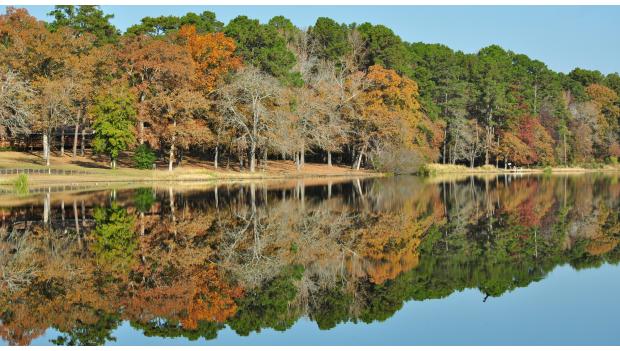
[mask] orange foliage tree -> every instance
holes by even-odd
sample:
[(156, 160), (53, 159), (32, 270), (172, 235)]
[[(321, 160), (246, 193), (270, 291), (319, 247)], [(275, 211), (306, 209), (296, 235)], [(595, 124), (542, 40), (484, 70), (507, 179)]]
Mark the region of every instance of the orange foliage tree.
[(418, 99), (419, 94), (417, 83), (410, 79), (400, 76), (393, 70), (386, 69), (378, 65), (372, 65), (364, 78), (364, 90), (357, 100), (356, 110), (351, 117), (355, 126), (352, 132), (355, 136), (359, 149), (356, 166), (359, 170), (362, 159), (367, 150), (372, 147), (377, 148), (388, 143), (405, 146), (412, 147), (416, 127), (422, 116)]
[(232, 70), (238, 69), (242, 63), (241, 59), (235, 55), (236, 46), (234, 40), (225, 36), (222, 32), (198, 34), (194, 25), (190, 25), (181, 27), (179, 33), (180, 37), (184, 39), (186, 43), (186, 47), (192, 59), (196, 72), (195, 80), (197, 87), (207, 93), (213, 91), (221, 80), (223, 76)]

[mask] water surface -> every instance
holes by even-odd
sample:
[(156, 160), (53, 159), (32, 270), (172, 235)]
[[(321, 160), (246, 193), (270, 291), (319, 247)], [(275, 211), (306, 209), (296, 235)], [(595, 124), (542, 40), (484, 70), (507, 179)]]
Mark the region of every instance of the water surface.
[(616, 326), (620, 310), (620, 213), (620, 185), (616, 176), (593, 175), (540, 177), (531, 176), (496, 176), (443, 181), (406, 177), (357, 180), (333, 179), (211, 186), (63, 191), (44, 190), (29, 196), (0, 195), (0, 343), (7, 345), (179, 345), (202, 344), (266, 345), (514, 345), (620, 345)]

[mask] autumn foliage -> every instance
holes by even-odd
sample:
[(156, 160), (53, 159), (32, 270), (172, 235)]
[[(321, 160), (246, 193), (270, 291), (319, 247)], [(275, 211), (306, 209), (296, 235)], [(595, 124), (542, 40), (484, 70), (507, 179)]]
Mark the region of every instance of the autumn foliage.
[(241, 65), (241, 58), (235, 55), (236, 45), (233, 39), (225, 36), (222, 32), (214, 33), (197, 34), (195, 26), (183, 26), (179, 32), (180, 37), (186, 41), (186, 46), (195, 66), (196, 72), (196, 83), (199, 88), (207, 93), (213, 91), (221, 81), (222, 78), (231, 71), (238, 69)]

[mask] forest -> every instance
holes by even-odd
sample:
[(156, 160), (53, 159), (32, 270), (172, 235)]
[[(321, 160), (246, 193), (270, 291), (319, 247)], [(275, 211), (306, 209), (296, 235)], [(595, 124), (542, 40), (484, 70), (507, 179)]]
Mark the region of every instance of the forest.
[(85, 154), (85, 148), (108, 160), (113, 169), (119, 157), (131, 152), (136, 168), (150, 168), (156, 160), (165, 162), (171, 171), (188, 155), (220, 167), (233, 165), (253, 173), (269, 159), (293, 162), (300, 171), (306, 161), (388, 171), (410, 172), (425, 163), (461, 164), (471, 166), (535, 166), (617, 164), (620, 153), (620, 75), (575, 67), (569, 74), (551, 71), (544, 63), (493, 44), (474, 53), (457, 52), (442, 44), (408, 43), (384, 25), (340, 23), (322, 16), (310, 28), (299, 28), (282, 15), (263, 23), (242, 15), (225, 24), (217, 20), (214, 12), (188, 13), (182, 16), (145, 17), (122, 33), (109, 22), (114, 17), (95, 6), (55, 6), (49, 22), (40, 21), (21, 8), (8, 7), (0, 19), (0, 140), (3, 147), (21, 150), (37, 147), (49, 167), (51, 152), (74, 157)]
[[(402, 176), (354, 182), (308, 184), (301, 180), (289, 186), (278, 187), (268, 184), (220, 185), (210, 189), (190, 190), (141, 188), (69, 193), (49, 193), (11, 207), (0, 208), (0, 338), (13, 345), (26, 345), (53, 336), (50, 342), (61, 345), (96, 345), (114, 341), (114, 333), (124, 320), (144, 336), (212, 340), (227, 326), (242, 337), (267, 329), (286, 330), (305, 317), (324, 331), (346, 322), (367, 323), (387, 320), (408, 302), (444, 298), (465, 289), (478, 289), (481, 302), (543, 280), (559, 266), (569, 265), (576, 270), (620, 263), (620, 184), (615, 177), (511, 177), (471, 178), (456, 182), (429, 183), (420, 178)], [(59, 335), (45, 334), (49, 327), (58, 330)]]

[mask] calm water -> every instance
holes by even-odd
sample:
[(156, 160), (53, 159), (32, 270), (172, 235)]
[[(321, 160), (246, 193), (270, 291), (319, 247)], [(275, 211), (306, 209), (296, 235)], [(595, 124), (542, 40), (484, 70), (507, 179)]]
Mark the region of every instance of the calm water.
[(617, 328), (620, 311), (620, 184), (617, 177), (589, 175), (569, 177), (513, 177), (469, 178), (442, 182), (410, 177), (368, 180), (299, 181), (245, 185), (225, 185), (200, 189), (162, 187), (103, 191), (43, 192), (24, 197), (0, 194), (0, 344), (137, 345), (230, 344), (243, 345), (310, 344), (482, 345), (487, 344), (620, 344)]

